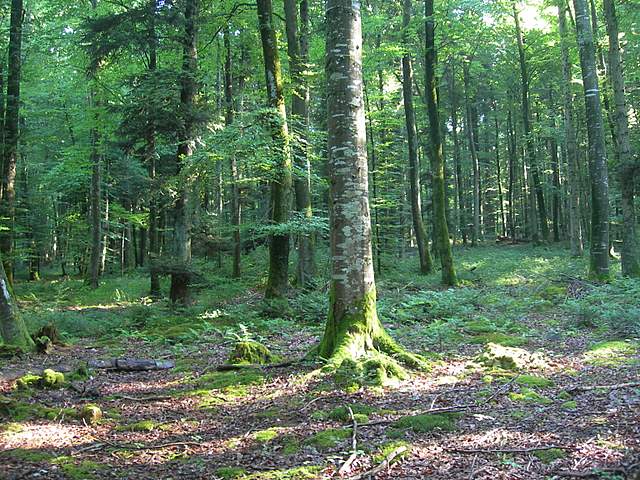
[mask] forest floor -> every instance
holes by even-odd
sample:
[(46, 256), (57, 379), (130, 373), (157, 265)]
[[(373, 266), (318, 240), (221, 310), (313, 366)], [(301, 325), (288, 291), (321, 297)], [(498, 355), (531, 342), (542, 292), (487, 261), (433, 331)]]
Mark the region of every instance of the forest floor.
[[(432, 360), (431, 372), (418, 373), (390, 388), (337, 389), (332, 377), (314, 374), (314, 364), (217, 372), (237, 339), (250, 338), (261, 341), (283, 358), (300, 358), (319, 340), (327, 306), (326, 285), (308, 293), (294, 292), (287, 314), (277, 318), (265, 314), (261, 301), (261, 286), (256, 284), (263, 258), (258, 252), (246, 261), (246, 280), (232, 282), (219, 270), (206, 275), (211, 284), (200, 290), (195, 306), (175, 311), (165, 302), (149, 302), (144, 272), (108, 279), (97, 291), (89, 291), (80, 280), (56, 279), (21, 283), (16, 290), (24, 315), (32, 329), (52, 321), (67, 335), (68, 345), (56, 347), (51, 354), (0, 360), (0, 479), (235, 479), (240, 480), (360, 478), (394, 452), (407, 448), (373, 478), (383, 479), (473, 479), (634, 478), (640, 462), (640, 387), (620, 385), (640, 380), (640, 281), (622, 280), (598, 286), (585, 279), (585, 259), (569, 259), (566, 249), (503, 245), (455, 250), (461, 286), (452, 290), (438, 287), (438, 273), (423, 278), (415, 274), (415, 259), (385, 259), (379, 282), (379, 312), (387, 328), (400, 343)], [(86, 360), (116, 357), (171, 359), (177, 363), (174, 369), (148, 372), (92, 371), (87, 379), (69, 376), (61, 389), (15, 388), (15, 378), (47, 368), (71, 372)], [(540, 354), (542, 361), (517, 372), (478, 364), (477, 357), (491, 342)], [(78, 418), (78, 413), (87, 403), (100, 406), (104, 418), (92, 425)], [(353, 417), (359, 425), (355, 435), (355, 461), (338, 473), (353, 450)], [(441, 410), (452, 406), (455, 413)]]

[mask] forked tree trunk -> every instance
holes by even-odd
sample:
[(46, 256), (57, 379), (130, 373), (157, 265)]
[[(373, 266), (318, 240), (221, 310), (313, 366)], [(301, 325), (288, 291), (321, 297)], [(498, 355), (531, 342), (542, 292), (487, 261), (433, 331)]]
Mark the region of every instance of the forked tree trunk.
[(442, 281), (444, 285), (455, 285), (457, 281), (454, 268), (446, 213), (445, 180), (443, 145), (438, 107), (437, 83), (436, 74), (436, 54), (435, 35), (434, 0), (425, 0), (425, 87), (427, 103), (431, 152), (431, 167), (433, 191), (432, 196), (433, 212), (435, 224), (435, 241), (441, 262), (442, 272)]
[[(276, 33), (273, 25), (272, 0), (257, 0), (258, 16), (265, 70), (267, 97), (267, 104), (272, 110), (266, 118), (267, 127), (270, 131), (277, 158), (271, 183), (271, 222), (273, 227), (282, 226), (288, 222), (291, 205), (292, 171), (291, 155), (289, 151), (288, 130), (281, 72)], [(276, 299), (285, 298), (288, 286), (289, 234), (282, 232), (270, 235), (269, 256), (269, 270), (265, 298), (270, 299)]]
[(318, 351), (320, 357), (327, 359), (336, 366), (346, 359), (357, 359), (375, 350), (393, 354), (398, 360), (417, 366), (421, 363), (415, 356), (402, 351), (385, 332), (378, 318), (376, 308), (376, 294), (372, 254), (370, 213), (368, 195), (368, 172), (362, 74), (362, 40), (360, 4), (351, 0), (328, 0), (326, 4), (327, 59), (326, 64), (328, 122), (328, 147), (331, 193), (330, 205), (332, 270), (329, 313), (325, 332)]
[(576, 26), (585, 101), (587, 129), (589, 144), (589, 160), (591, 188), (591, 213), (590, 274), (599, 279), (605, 279), (609, 277), (609, 234), (608, 175), (605, 138), (595, 55), (595, 48), (586, 0), (573, 0), (576, 18)]
[(576, 257), (583, 256), (583, 238), (580, 217), (580, 189), (576, 132), (573, 117), (573, 98), (571, 90), (572, 78), (568, 44), (568, 36), (566, 22), (566, 0), (559, 0), (558, 7), (558, 19), (561, 42), (561, 49), (563, 80), (562, 84), (564, 127), (564, 139), (567, 156), (567, 165), (569, 213), (569, 235), (571, 254)]
[[(308, 151), (309, 101), (309, 89), (304, 74), (305, 65), (308, 61), (308, 36), (309, 32), (308, 1), (304, 0), (300, 1), (300, 25), (298, 25), (297, 0), (284, 0), (288, 51), (292, 89), (291, 112), (291, 127), (296, 136), (293, 151), (293, 156), (297, 172), (294, 182), (296, 208), (309, 222), (313, 216), (311, 201), (311, 168)], [(297, 282), (299, 286), (305, 287), (310, 285), (316, 272), (314, 236), (307, 231), (298, 235), (298, 251)]]
[(428, 246), (427, 234), (422, 217), (420, 190), (420, 172), (418, 154), (418, 146), (413, 99), (413, 84), (412, 61), (409, 52), (409, 39), (408, 30), (411, 18), (411, 0), (403, 0), (403, 26), (405, 34), (405, 42), (407, 49), (402, 58), (403, 84), (403, 95), (408, 148), (409, 169), (409, 192), (414, 232), (419, 255), (420, 271), (423, 275), (430, 273), (432, 269), (432, 262)]
[(23, 10), (23, 0), (12, 0), (11, 5), (7, 91), (6, 108), (4, 120), (4, 144), (2, 178), (2, 213), (9, 223), (9, 229), (0, 232), (0, 249), (9, 286), (13, 286), (13, 254), (16, 192), (15, 187), (19, 137), (20, 93), (21, 71), (22, 32), (24, 11)]
[(619, 156), (618, 175), (620, 186), (623, 222), (622, 227), (623, 241), (621, 253), (622, 272), (624, 276), (640, 277), (640, 253), (638, 248), (636, 210), (634, 204), (636, 179), (640, 168), (633, 158), (631, 152), (628, 123), (628, 111), (625, 96), (625, 83), (619, 41), (619, 31), (615, 5), (615, 0), (604, 0), (604, 6), (607, 29), (609, 40), (609, 68), (615, 108), (614, 117), (618, 156)]

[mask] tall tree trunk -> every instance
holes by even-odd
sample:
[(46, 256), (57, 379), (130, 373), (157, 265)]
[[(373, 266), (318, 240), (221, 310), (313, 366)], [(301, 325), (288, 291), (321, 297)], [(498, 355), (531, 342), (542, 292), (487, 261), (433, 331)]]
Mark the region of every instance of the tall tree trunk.
[(432, 184), (433, 185), (432, 200), (435, 224), (435, 240), (441, 263), (443, 284), (451, 286), (457, 283), (452, 254), (447, 222), (446, 211), (443, 145), (438, 107), (437, 83), (436, 74), (436, 55), (434, 9), (434, 0), (425, 0), (425, 86), (429, 123), (430, 127)]
[[(257, 0), (258, 16), (265, 70), (268, 106), (272, 109), (267, 125), (270, 130), (277, 155), (274, 177), (271, 181), (271, 222), (274, 227), (288, 223), (291, 205), (292, 165), (289, 148), (287, 120), (276, 34), (273, 24), (272, 4), (271, 0)], [(285, 298), (288, 284), (289, 237), (288, 233), (279, 233), (270, 235), (269, 262), (269, 274), (264, 298), (271, 299)]]
[[(331, 197), (330, 203), (332, 271), (329, 314), (324, 335), (317, 353), (337, 367), (344, 361), (357, 359), (377, 350), (392, 355), (396, 359), (413, 366), (422, 366), (420, 359), (403, 351), (385, 332), (376, 312), (376, 294), (371, 243), (371, 227), (368, 194), (368, 172), (362, 74), (362, 40), (360, 3), (349, 0), (327, 0), (326, 7), (327, 56), (326, 67), (328, 123), (328, 145)], [(376, 368), (381, 382), (387, 374), (378, 354)]]
[(571, 90), (572, 81), (571, 66), (568, 44), (568, 36), (566, 22), (566, 0), (558, 0), (558, 19), (561, 42), (561, 49), (563, 80), (562, 84), (564, 127), (564, 139), (567, 157), (567, 169), (569, 201), (569, 235), (571, 254), (577, 257), (583, 255), (583, 238), (580, 217), (580, 189), (576, 132), (573, 117), (573, 98)]
[(377, 164), (377, 148), (374, 136), (373, 124), (371, 115), (371, 111), (369, 103), (366, 84), (363, 78), (363, 88), (365, 103), (365, 112), (367, 119), (367, 125), (368, 131), (367, 135), (370, 147), (371, 167), (372, 192), (373, 208), (374, 249), (375, 269), (379, 275), (382, 271), (382, 252), (380, 228), (379, 214), (378, 197)]
[[(98, 107), (96, 83), (98, 71), (98, 66), (93, 63), (89, 75), (89, 91), (88, 104), (91, 115), (92, 126), (89, 133), (91, 149), (90, 158), (92, 167), (90, 201), (91, 247), (87, 282), (94, 289), (99, 286), (99, 280), (103, 267), (102, 262), (104, 258), (103, 247), (102, 230), (102, 157), (99, 147), (98, 114), (96, 110)], [(97, 0), (91, 0), (93, 10), (97, 10)]]
[(468, 146), (470, 154), (473, 172), (473, 215), (472, 246), (476, 246), (480, 236), (480, 218), (481, 214), (480, 199), (480, 175), (478, 155), (473, 130), (473, 122), (472, 118), (474, 114), (471, 107), (469, 98), (470, 92), (470, 74), (469, 72), (470, 66), (468, 62), (463, 65), (463, 75), (465, 95), (465, 110), (466, 114), (465, 121), (465, 131), (468, 141)]
[[(309, 31), (308, 0), (300, 0), (300, 27), (298, 21), (297, 0), (284, 0), (286, 23), (287, 42), (292, 88), (291, 113), (290, 124), (296, 137), (292, 151), (297, 173), (294, 179), (296, 210), (302, 214), (308, 222), (313, 216), (311, 201), (311, 168), (308, 151), (309, 101), (309, 89), (304, 74), (305, 66), (308, 62), (308, 39)], [(298, 236), (298, 251), (297, 282), (302, 288), (310, 285), (316, 272), (314, 236), (306, 231)]]
[(573, 0), (576, 16), (576, 26), (585, 100), (587, 128), (589, 143), (589, 164), (591, 180), (591, 235), (590, 258), (590, 275), (600, 279), (605, 279), (609, 277), (609, 270), (608, 177), (604, 130), (595, 55), (595, 48), (586, 0)]
[[(531, 125), (529, 94), (529, 84), (530, 80), (524, 47), (524, 43), (522, 33), (520, 26), (519, 13), (517, 9), (517, 0), (513, 0), (512, 3), (515, 22), (521, 79), (522, 112), (524, 132), (526, 144), (527, 157), (529, 161), (532, 186), (534, 190), (537, 206), (537, 210), (535, 213), (539, 221), (542, 238), (545, 242), (549, 240), (549, 233), (544, 196), (536, 155), (535, 141), (532, 130)], [(536, 243), (537, 239), (537, 228), (533, 232), (532, 238)], [(536, 209), (536, 203), (532, 207), (532, 211)]]
[(516, 242), (516, 205), (514, 199), (517, 177), (516, 167), (517, 161), (517, 150), (515, 134), (513, 130), (513, 124), (511, 107), (509, 107), (507, 119), (507, 141), (509, 160), (509, 178), (508, 201), (508, 209), (509, 213), (508, 220), (509, 225), (508, 230), (512, 241)]
[[(241, 275), (241, 234), (240, 230), (241, 222), (241, 209), (237, 160), (235, 152), (231, 152), (229, 159), (229, 163), (231, 176), (231, 222), (233, 226), (233, 261), (232, 274), (233, 278), (239, 278)], [(234, 122), (235, 108), (233, 90), (232, 61), (232, 54), (229, 30), (228, 27), (224, 33), (224, 45), (225, 53), (224, 76), (225, 108), (225, 125), (230, 126)]]
[[(160, 279), (156, 263), (160, 255), (160, 242), (158, 224), (159, 221), (158, 202), (157, 174), (156, 169), (158, 156), (156, 150), (156, 129), (154, 119), (154, 112), (147, 111), (147, 122), (145, 136), (145, 155), (151, 187), (149, 202), (149, 230), (150, 284), (150, 297), (158, 297), (161, 295), (160, 284)], [(148, 68), (151, 75), (155, 75), (157, 68), (157, 37), (155, 25), (156, 21), (155, 19), (157, 10), (157, 0), (150, 0), (149, 24), (148, 28), (149, 54), (149, 64)]]
[(432, 271), (432, 262), (429, 250), (426, 230), (422, 218), (420, 191), (420, 172), (418, 156), (418, 145), (413, 98), (413, 84), (412, 61), (409, 53), (409, 40), (408, 29), (411, 18), (411, 0), (403, 0), (403, 16), (404, 40), (406, 48), (405, 53), (402, 58), (403, 86), (403, 95), (405, 119), (407, 134), (409, 167), (408, 171), (409, 175), (409, 192), (413, 225), (420, 262), (420, 272), (425, 275)]
[[(197, 50), (197, 19), (199, 7), (199, 0), (186, 0), (184, 11), (184, 29), (182, 41), (183, 53), (180, 92), (181, 123), (178, 134), (178, 146), (176, 154), (176, 175), (180, 175), (194, 152), (195, 148), (195, 123), (194, 110), (197, 87), (196, 79), (198, 63)], [(174, 260), (179, 268), (171, 274), (171, 286), (170, 297), (173, 303), (190, 304), (189, 289), (190, 275), (187, 270), (191, 260), (191, 222), (190, 187), (186, 179), (181, 179), (181, 184), (178, 189), (177, 197), (173, 206), (173, 254)]]
[(619, 31), (615, 5), (615, 0), (603, 0), (609, 45), (609, 70), (615, 107), (614, 118), (618, 156), (619, 156), (618, 175), (620, 186), (623, 222), (622, 229), (623, 241), (621, 253), (622, 275), (640, 278), (640, 253), (638, 248), (637, 229), (637, 223), (635, 207), (635, 186), (639, 169), (638, 162), (632, 158), (628, 124), (628, 110), (625, 95), (625, 84), (619, 40)]
[(13, 255), (15, 212), (16, 193), (15, 188), (19, 135), (20, 95), (21, 71), (22, 32), (24, 12), (22, 0), (11, 0), (11, 7), (8, 70), (6, 109), (4, 120), (4, 138), (2, 190), (2, 206), (3, 216), (8, 219), (9, 229), (0, 232), (0, 249), (9, 286), (13, 286)]
[(499, 125), (497, 111), (497, 103), (494, 110), (495, 116), (494, 120), (495, 122), (495, 157), (496, 161), (498, 194), (500, 221), (502, 235), (504, 238), (507, 234), (506, 217), (504, 207), (504, 199), (502, 183), (502, 176), (500, 160), (500, 156), (499, 129)]
[(458, 134), (458, 97), (455, 85), (455, 71), (454, 64), (452, 64), (449, 79), (449, 93), (451, 105), (451, 123), (453, 143), (453, 155), (457, 195), (458, 229), (462, 238), (463, 245), (467, 243), (467, 228), (466, 221), (467, 216), (464, 201), (464, 192), (460, 152), (460, 142)]

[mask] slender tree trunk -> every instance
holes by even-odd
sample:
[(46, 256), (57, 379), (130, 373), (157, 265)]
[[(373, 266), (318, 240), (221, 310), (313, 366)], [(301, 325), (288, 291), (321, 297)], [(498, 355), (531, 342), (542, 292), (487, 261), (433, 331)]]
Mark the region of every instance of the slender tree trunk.
[[(308, 62), (308, 37), (309, 33), (308, 0), (300, 0), (300, 31), (298, 31), (298, 21), (297, 0), (284, 0), (288, 51), (292, 89), (291, 114), (290, 125), (296, 136), (292, 153), (297, 172), (294, 181), (296, 208), (309, 222), (313, 216), (311, 204), (311, 169), (308, 151), (309, 98), (309, 89), (304, 74), (305, 66)], [(302, 288), (310, 285), (316, 272), (314, 239), (311, 233), (306, 232), (298, 235), (298, 251), (297, 282)]]
[[(229, 158), (229, 162), (231, 177), (231, 222), (233, 226), (233, 259), (232, 276), (238, 279), (241, 275), (241, 234), (240, 230), (241, 222), (241, 208), (240, 195), (238, 183), (238, 169), (236, 156), (233, 151)], [(228, 27), (224, 33), (225, 62), (224, 71), (225, 111), (225, 125), (230, 126), (234, 121), (235, 111), (233, 93), (232, 66), (232, 54), (230, 36)]]
[(509, 233), (512, 241), (516, 242), (516, 205), (514, 199), (517, 177), (516, 167), (517, 161), (517, 151), (515, 135), (513, 128), (513, 124), (511, 107), (509, 107), (507, 122), (507, 141), (509, 160), (509, 189), (508, 189)]
[(363, 78), (363, 89), (365, 101), (365, 109), (368, 119), (367, 124), (368, 130), (367, 134), (370, 146), (371, 168), (373, 211), (373, 221), (375, 258), (375, 270), (380, 275), (382, 271), (382, 253), (379, 215), (378, 198), (377, 163), (377, 154), (376, 145), (373, 128), (373, 123), (370, 115), (371, 111), (369, 103), (366, 85)]
[[(258, 14), (265, 70), (268, 105), (272, 110), (268, 120), (268, 124), (277, 154), (274, 177), (271, 182), (271, 222), (274, 227), (288, 223), (291, 205), (292, 165), (289, 148), (287, 120), (276, 35), (273, 23), (272, 4), (271, 0), (257, 0)], [(288, 284), (289, 238), (287, 233), (271, 234), (269, 253), (269, 273), (265, 295), (266, 299), (274, 299), (285, 298)]]
[(451, 123), (453, 143), (453, 156), (456, 182), (458, 219), (458, 229), (462, 238), (463, 245), (467, 243), (467, 229), (466, 220), (467, 216), (464, 201), (464, 192), (460, 151), (460, 140), (458, 134), (458, 97), (455, 85), (455, 74), (454, 63), (452, 66), (449, 77), (449, 93), (451, 105)]
[(502, 236), (506, 238), (507, 232), (506, 217), (504, 207), (504, 198), (502, 184), (502, 176), (500, 160), (500, 156), (499, 129), (499, 125), (497, 113), (497, 105), (494, 111), (495, 115), (494, 122), (495, 120), (495, 152), (497, 175), (498, 196), (500, 216), (500, 220)]
[(558, 18), (561, 41), (561, 49), (563, 80), (562, 84), (564, 127), (564, 139), (567, 157), (567, 167), (569, 202), (569, 235), (571, 254), (577, 257), (583, 255), (583, 238), (580, 217), (580, 189), (576, 132), (573, 117), (573, 98), (571, 90), (572, 78), (568, 44), (568, 36), (566, 22), (566, 0), (559, 0), (558, 7)]
[[(529, 99), (529, 84), (530, 80), (524, 47), (524, 43), (520, 25), (519, 14), (517, 10), (517, 0), (513, 0), (512, 4), (513, 8), (513, 13), (515, 21), (521, 79), (522, 112), (524, 132), (526, 144), (527, 157), (529, 161), (532, 186), (534, 190), (537, 206), (537, 210), (535, 213), (539, 221), (542, 238), (545, 242), (549, 240), (549, 233), (544, 196), (536, 155), (535, 139), (532, 132)], [(537, 227), (533, 232), (532, 238), (535, 243), (537, 240)], [(536, 203), (532, 207), (532, 211), (536, 209)]]
[[(156, 138), (156, 130), (153, 112), (148, 111), (147, 125), (145, 134), (146, 138), (145, 153), (151, 187), (149, 202), (149, 230), (150, 284), (150, 296), (155, 298), (160, 297), (161, 293), (160, 286), (160, 278), (158, 272), (156, 263), (160, 255), (160, 241), (158, 227), (159, 216), (158, 207), (158, 199), (157, 176), (156, 169), (157, 165)], [(151, 0), (150, 3), (149, 39), (149, 73), (154, 76), (157, 69), (157, 37), (155, 25), (155, 19), (157, 8), (157, 0)]]
[[(96, 87), (96, 82), (98, 71), (97, 64), (91, 68), (89, 75), (89, 83), (90, 81), (88, 104), (92, 119), (92, 126), (89, 133), (90, 137), (91, 150), (90, 159), (92, 167), (90, 202), (91, 248), (88, 272), (89, 276), (87, 280), (91, 288), (96, 289), (99, 285), (100, 274), (103, 269), (102, 262), (104, 258), (103, 254), (102, 225), (102, 157), (99, 147), (98, 114), (96, 110), (98, 106)], [(95, 11), (97, 7), (97, 0), (91, 0), (93, 10)]]
[(465, 131), (467, 136), (469, 149), (473, 171), (473, 215), (472, 246), (476, 246), (480, 236), (480, 218), (481, 214), (480, 199), (480, 179), (479, 162), (473, 130), (473, 122), (472, 118), (473, 114), (469, 99), (470, 91), (470, 85), (469, 64), (465, 63), (463, 66), (463, 75), (465, 95), (465, 109), (466, 113), (465, 124)]
[(618, 173), (621, 195), (622, 214), (623, 218), (622, 229), (623, 241), (621, 253), (622, 274), (631, 277), (640, 277), (640, 254), (637, 236), (637, 223), (635, 205), (635, 186), (639, 169), (638, 162), (632, 158), (628, 122), (628, 110), (625, 95), (625, 82), (619, 40), (619, 31), (615, 5), (615, 0), (603, 0), (609, 45), (609, 70), (615, 107), (614, 115), (617, 149), (619, 158)]
[(445, 183), (443, 144), (438, 107), (437, 82), (436, 75), (436, 54), (435, 35), (434, 0), (425, 0), (425, 87), (427, 102), (431, 151), (431, 167), (433, 191), (432, 200), (435, 224), (436, 243), (441, 263), (443, 284), (451, 286), (457, 283), (456, 275), (454, 268), (446, 214)]
[(403, 0), (403, 26), (405, 34), (404, 42), (407, 48), (402, 58), (403, 86), (403, 94), (404, 108), (407, 136), (409, 166), (408, 170), (409, 184), (409, 193), (413, 225), (420, 262), (420, 272), (425, 275), (432, 271), (432, 262), (429, 250), (426, 230), (422, 218), (420, 191), (420, 170), (418, 158), (418, 145), (413, 98), (413, 84), (412, 61), (409, 51), (409, 38), (407, 30), (411, 19), (411, 0)]
[(576, 26), (585, 100), (587, 128), (589, 143), (589, 163), (591, 178), (591, 235), (590, 258), (590, 275), (600, 279), (605, 279), (609, 277), (609, 269), (608, 176), (604, 129), (596, 64), (595, 48), (586, 0), (573, 0), (576, 16)]

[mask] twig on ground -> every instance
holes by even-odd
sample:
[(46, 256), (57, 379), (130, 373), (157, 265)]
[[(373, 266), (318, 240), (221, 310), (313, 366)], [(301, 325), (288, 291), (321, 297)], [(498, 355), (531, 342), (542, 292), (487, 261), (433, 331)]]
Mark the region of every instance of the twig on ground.
[(366, 478), (375, 476), (375, 475), (391, 465), (391, 462), (397, 457), (409, 449), (405, 446), (400, 446), (389, 453), (381, 463), (375, 467), (365, 472), (359, 474), (350, 478), (350, 480), (360, 480)]
[(580, 478), (597, 478), (601, 477), (603, 473), (618, 473), (622, 474), (626, 476), (628, 473), (626, 469), (622, 468), (598, 468), (588, 471), (559, 471), (553, 472), (555, 475), (563, 477)]
[(542, 446), (525, 448), (516, 448), (494, 449), (467, 449), (449, 448), (445, 448), (445, 450), (453, 452), (467, 454), (490, 453), (526, 453), (538, 451), (555, 449), (570, 450), (574, 448), (570, 446), (552, 445), (546, 445)]
[(357, 432), (358, 424), (355, 418), (351, 407), (347, 406), (350, 416), (352, 423), (352, 450), (351, 454), (345, 462), (339, 469), (337, 473), (341, 476), (348, 471), (351, 465), (356, 458), (358, 454), (357, 443)]
[(566, 390), (569, 392), (579, 392), (596, 390), (601, 389), (611, 390), (627, 388), (640, 387), (640, 382), (629, 382), (625, 383), (606, 385), (582, 386), (578, 385), (571, 387)]

